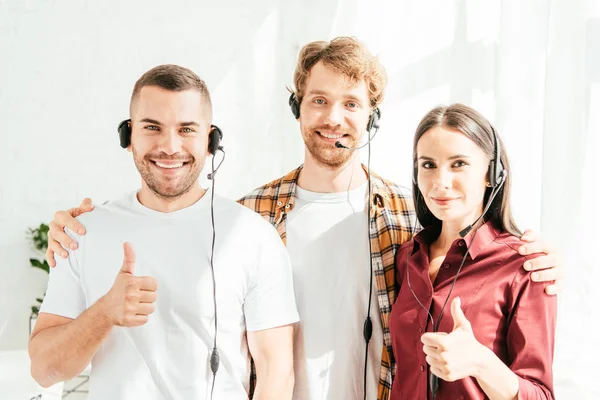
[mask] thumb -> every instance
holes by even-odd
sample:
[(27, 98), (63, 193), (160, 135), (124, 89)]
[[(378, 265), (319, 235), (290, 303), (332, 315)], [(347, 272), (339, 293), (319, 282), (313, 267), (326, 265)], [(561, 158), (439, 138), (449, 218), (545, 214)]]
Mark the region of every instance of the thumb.
[(130, 274), (134, 275), (135, 259), (135, 252), (132, 245), (128, 242), (124, 242), (123, 245), (124, 256), (123, 263), (121, 270), (121, 272)]
[(92, 198), (84, 198), (79, 207), (79, 208), (83, 210), (88, 211), (92, 210), (94, 207), (93, 203), (91, 199)]
[(451, 312), (454, 322), (454, 326), (453, 331), (459, 328), (465, 328), (471, 331), (471, 327), (470, 323), (464, 314), (461, 308), (461, 304), (460, 297), (456, 297), (453, 301), (451, 305)]

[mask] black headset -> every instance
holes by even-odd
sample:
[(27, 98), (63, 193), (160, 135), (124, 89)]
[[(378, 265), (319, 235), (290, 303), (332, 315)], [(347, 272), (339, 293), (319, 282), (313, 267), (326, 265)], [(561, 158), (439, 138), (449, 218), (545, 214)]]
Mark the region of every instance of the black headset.
[[(223, 150), (222, 145), (221, 147), (220, 143), (223, 137), (223, 133), (219, 127), (215, 125), (211, 125), (211, 131), (209, 137), (208, 149), (211, 155), (215, 156), (218, 150)], [(131, 119), (126, 119), (121, 122), (118, 126), (118, 130), (120, 142), (120, 146), (123, 148), (127, 148), (131, 143)]]
[[(481, 215), (471, 224), (462, 230), (459, 234), (463, 238), (470, 232), (480, 219), (484, 217), (492, 203), (495, 197), (499, 192), (507, 178), (508, 172), (504, 167), (501, 161), (501, 157), (500, 142), (494, 127), (490, 125), (494, 142), (494, 156), (489, 164), (487, 174), (491, 191), (486, 205)], [(420, 301), (410, 284), (408, 254), (407, 250), (406, 265), (406, 276), (407, 284), (414, 297), (418, 303), (427, 313), (427, 317), (431, 320), (433, 332), (438, 332), (439, 326), (446, 306), (450, 298), (459, 275), (463, 267), (472, 245), (475, 241), (475, 237), (479, 228), (475, 228), (471, 242), (467, 248), (458, 269), (449, 292), (441, 309), (437, 322), (434, 322), (433, 316), (429, 311)], [(436, 395), (439, 388), (439, 378), (429, 370), (429, 389), (433, 400), (435, 400)], [(413, 185), (418, 191), (418, 169), (416, 158), (413, 163)], [(418, 209), (418, 204), (416, 204), (414, 209)], [(415, 199), (420, 198), (416, 195)], [(412, 233), (414, 238), (415, 232)]]
[[(220, 358), (217, 346), (217, 335), (218, 331), (217, 326), (217, 311), (216, 288), (216, 283), (214, 269), (214, 253), (216, 236), (215, 231), (214, 206), (214, 176), (224, 160), (225, 154), (224, 148), (220, 144), (223, 134), (220, 128), (215, 125), (211, 125), (211, 130), (209, 137), (208, 150), (212, 156), (212, 172), (208, 175), (208, 179), (213, 180), (211, 187), (211, 215), (212, 237), (210, 263), (213, 287), (214, 327), (213, 348), (210, 355), (210, 367), (213, 374), (212, 385), (210, 394), (210, 398), (213, 398), (216, 376), (220, 363)], [(131, 143), (131, 119), (125, 119), (118, 126), (118, 130), (120, 141), (120, 147), (127, 148)], [(215, 156), (218, 151), (223, 152), (223, 158), (215, 169)]]
[[(379, 108), (375, 108), (371, 114), (367, 124), (367, 130), (369, 133), (373, 129), (379, 129), (379, 121), (381, 116), (381, 112)], [(296, 120), (300, 117), (300, 104), (295, 94), (296, 93), (291, 93), (288, 103)]]

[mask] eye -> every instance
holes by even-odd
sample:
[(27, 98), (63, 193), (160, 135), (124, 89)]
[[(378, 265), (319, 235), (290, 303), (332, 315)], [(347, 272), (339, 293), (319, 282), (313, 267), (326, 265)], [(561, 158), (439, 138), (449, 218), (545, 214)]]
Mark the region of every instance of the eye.
[(467, 163), (461, 160), (459, 160), (455, 162), (452, 166), (456, 168), (458, 168), (468, 165)]
[(346, 105), (350, 108), (358, 108), (359, 104), (358, 106), (358, 103), (354, 102), (350, 102)]
[(186, 133), (193, 133), (195, 132), (192, 128), (188, 127), (183, 127), (181, 130), (181, 132)]
[(427, 161), (423, 163), (422, 162), (421, 167), (424, 169), (430, 169), (435, 168), (435, 164), (433, 162)]
[(314, 100), (315, 103), (321, 105), (325, 104), (325, 100), (321, 98), (318, 98)]
[(158, 131), (161, 129), (158, 126), (154, 125), (146, 125), (148, 126), (144, 126), (145, 131), (146, 130), (154, 131)]

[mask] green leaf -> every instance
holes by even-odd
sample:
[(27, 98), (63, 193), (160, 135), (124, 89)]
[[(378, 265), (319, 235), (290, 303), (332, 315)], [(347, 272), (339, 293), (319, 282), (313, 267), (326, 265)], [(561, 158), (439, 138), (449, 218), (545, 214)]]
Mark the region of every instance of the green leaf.
[(43, 302), (43, 298), (36, 298), (36, 300), (40, 303), (42, 303)]
[(33, 313), (37, 315), (38, 313), (39, 315), (39, 307), (35, 306), (33, 306), (31, 307), (32, 313)]
[(31, 266), (37, 268), (41, 269), (49, 273), (49, 266), (47, 262), (47, 261), (44, 260), (43, 263), (36, 259), (31, 258), (30, 261)]

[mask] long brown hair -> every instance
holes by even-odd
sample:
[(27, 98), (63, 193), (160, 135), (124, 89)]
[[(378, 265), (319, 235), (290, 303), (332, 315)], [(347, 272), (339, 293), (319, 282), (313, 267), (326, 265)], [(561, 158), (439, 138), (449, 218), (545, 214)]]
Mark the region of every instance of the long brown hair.
[[(449, 106), (440, 106), (433, 109), (426, 114), (419, 124), (415, 133), (413, 145), (413, 162), (414, 174), (416, 178), (417, 164), (417, 143), (426, 132), (435, 127), (441, 127), (459, 131), (476, 144), (492, 160), (495, 154), (494, 137), (494, 129), (488, 120), (476, 110), (463, 104), (453, 104)], [(500, 160), (507, 174), (503, 184), (483, 219), (491, 221), (497, 228), (516, 236), (521, 236), (521, 232), (514, 221), (511, 211), (510, 200), (511, 172), (508, 157), (500, 137), (496, 134), (500, 151)], [(418, 220), (424, 228), (433, 225), (441, 226), (441, 221), (433, 215), (426, 205), (425, 201), (418, 187), (416, 179), (413, 180), (413, 199)], [(487, 188), (482, 202), (486, 205), (493, 188)]]

